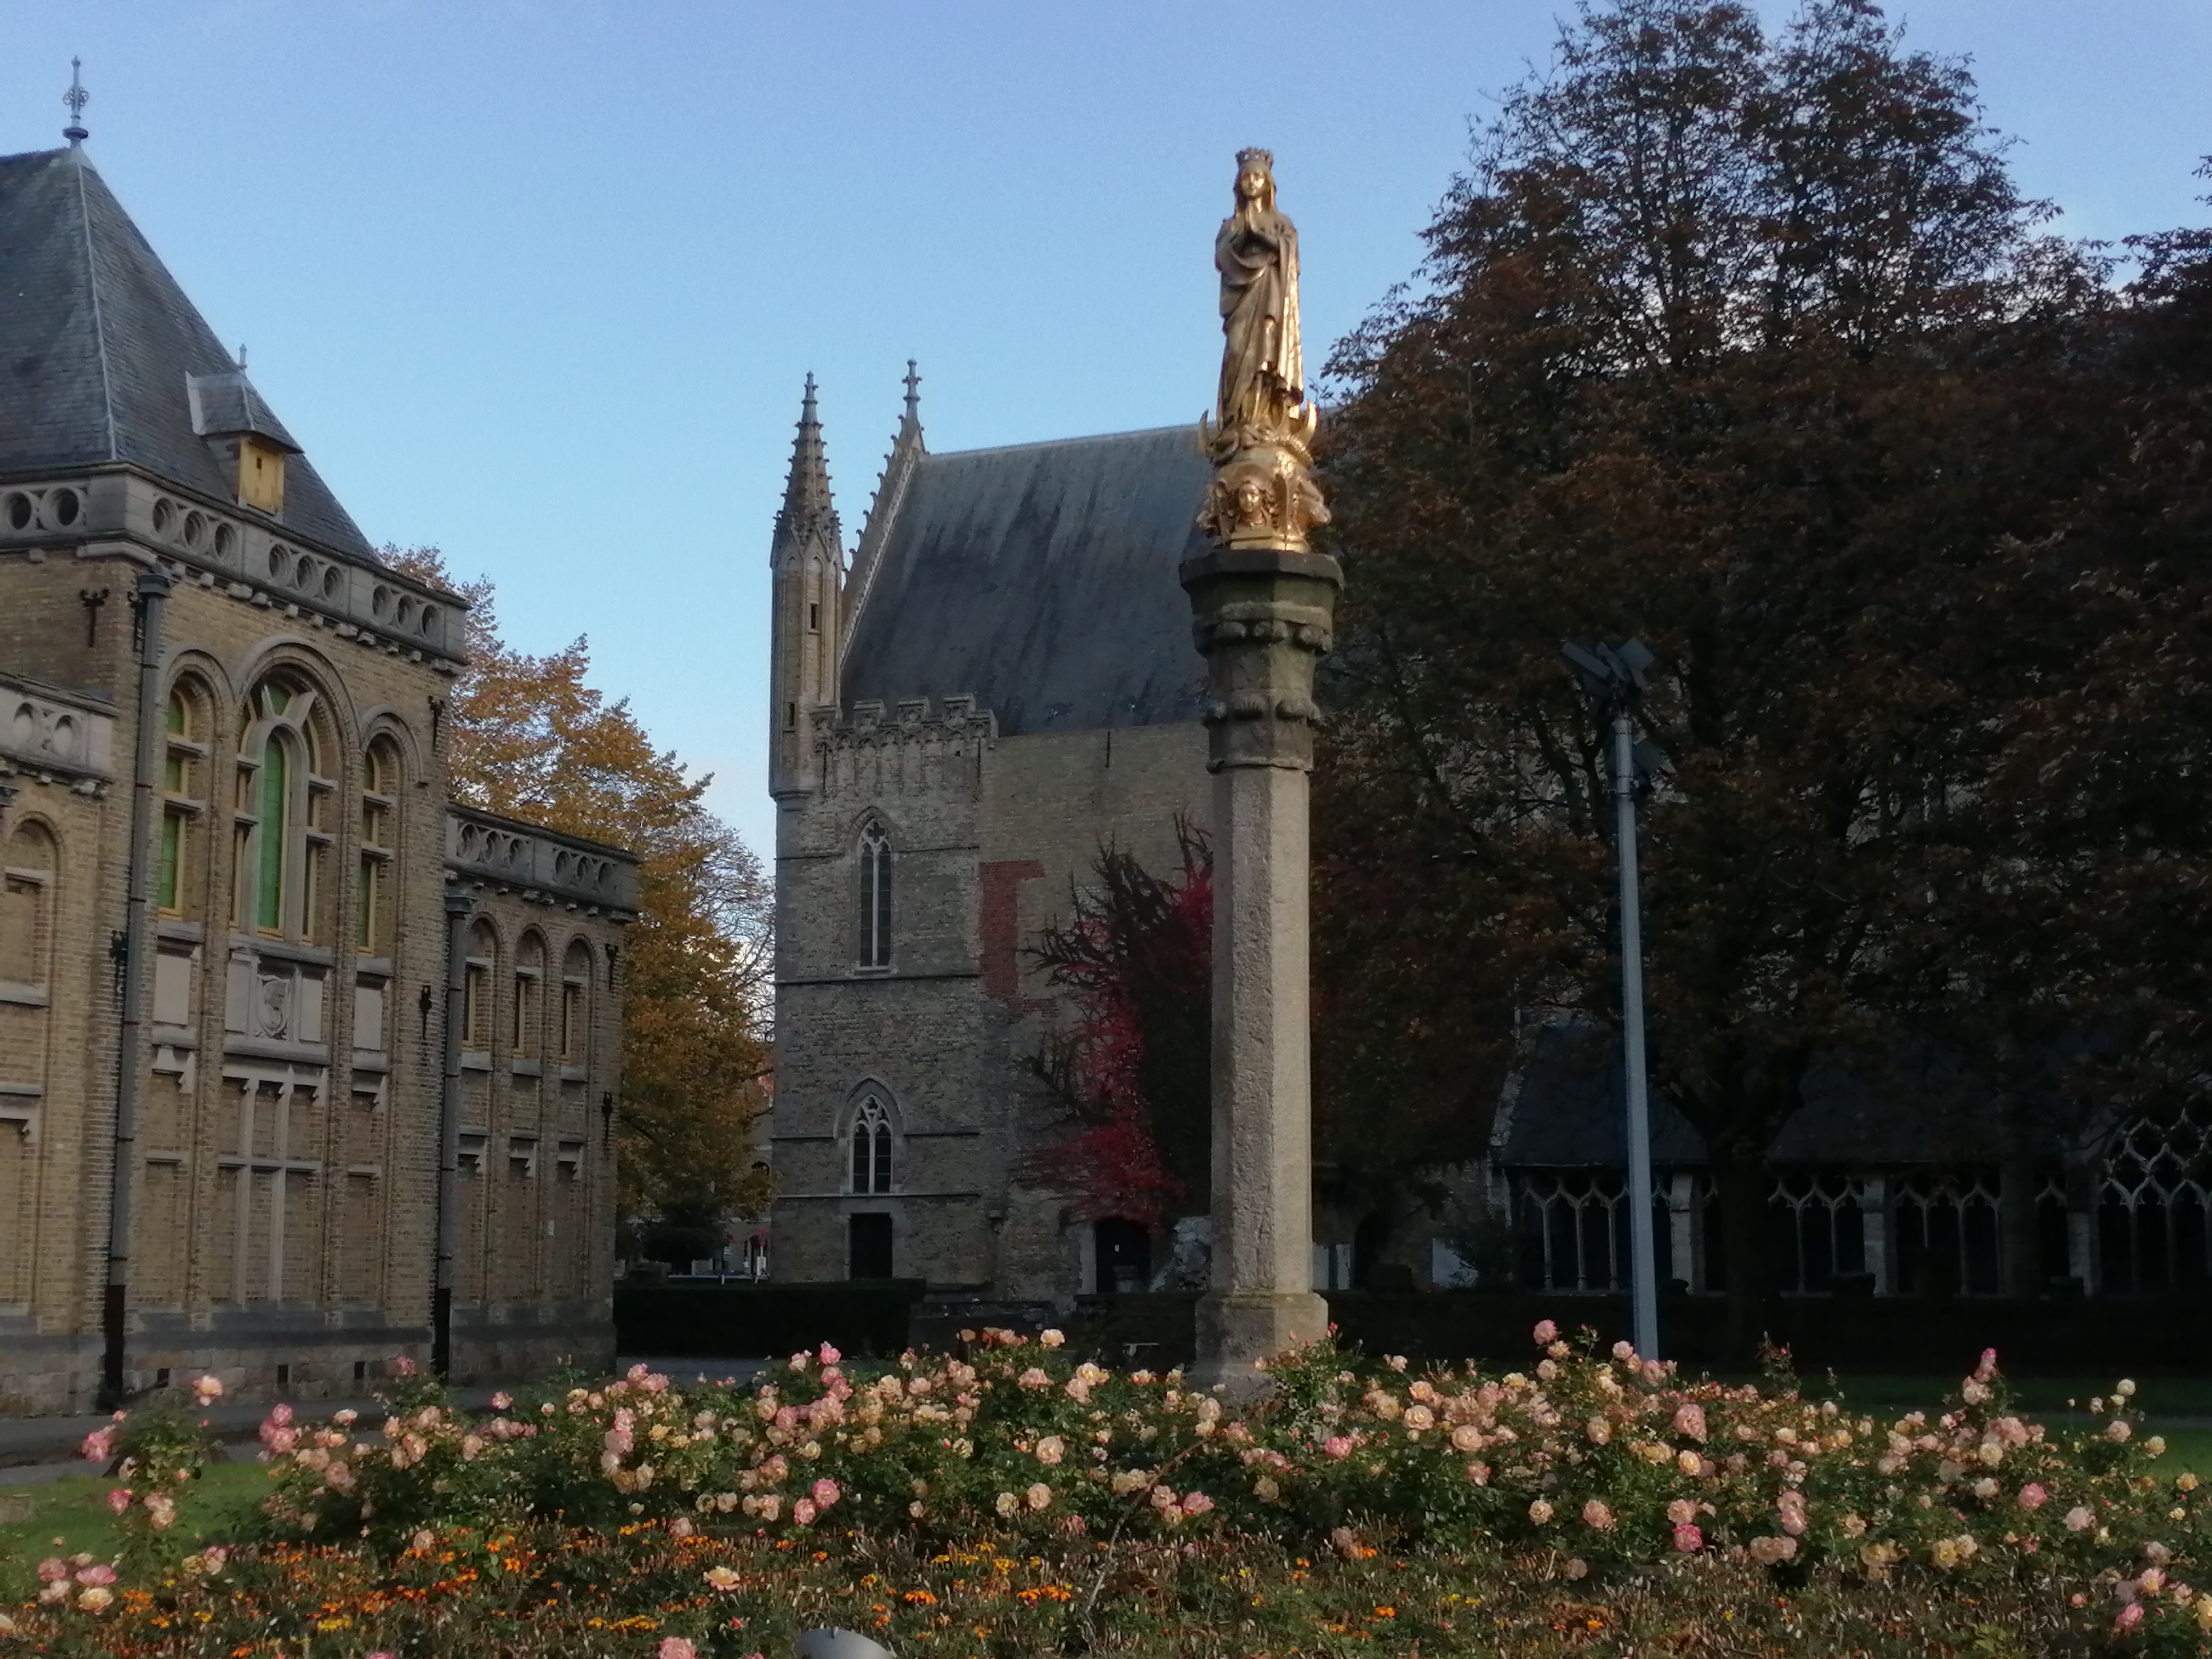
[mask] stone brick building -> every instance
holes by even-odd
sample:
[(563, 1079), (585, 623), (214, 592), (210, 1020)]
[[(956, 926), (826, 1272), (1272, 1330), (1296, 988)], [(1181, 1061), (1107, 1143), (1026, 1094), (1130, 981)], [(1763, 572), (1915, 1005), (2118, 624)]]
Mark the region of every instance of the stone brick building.
[(1141, 1249), (1115, 1218), (1089, 1216), (1024, 1175), (1029, 1153), (1056, 1131), (1026, 1071), (1056, 1012), (1025, 954), (1109, 841), (1161, 871), (1178, 859), (1177, 815), (1204, 829), (1209, 795), (1200, 694), (1205, 677), (1175, 568), (1203, 545), (1193, 524), (1211, 475), (1187, 428), (939, 455), (926, 449), (911, 373), (905, 414), (857, 545), (846, 557), (810, 380), (773, 549), (771, 789), (778, 805), (774, 1277), (802, 1281), (894, 1274), (1001, 1299), (1037, 1300), (1113, 1285), (1099, 1255)]
[(204, 1369), (250, 1392), (329, 1396), (365, 1387), (393, 1355), (431, 1356), (450, 894), (464, 894), (453, 1366), (465, 1375), (609, 1356), (622, 932), (636, 901), (630, 854), (450, 805), (440, 724), (465, 641), (462, 603), (385, 565), (76, 148), (0, 158), (0, 1411), (85, 1408), (107, 1382), (144, 1389)]

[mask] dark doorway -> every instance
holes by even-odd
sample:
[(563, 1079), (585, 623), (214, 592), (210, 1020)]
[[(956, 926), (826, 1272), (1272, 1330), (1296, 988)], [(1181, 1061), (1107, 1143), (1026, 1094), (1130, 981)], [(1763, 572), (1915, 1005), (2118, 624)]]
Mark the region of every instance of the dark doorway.
[(890, 1279), (894, 1276), (892, 1217), (884, 1213), (866, 1213), (849, 1216), (848, 1276), (854, 1279)]
[(1150, 1234), (1142, 1224), (1115, 1217), (1094, 1223), (1097, 1288), (1100, 1292), (1125, 1293), (1146, 1291), (1150, 1280)]

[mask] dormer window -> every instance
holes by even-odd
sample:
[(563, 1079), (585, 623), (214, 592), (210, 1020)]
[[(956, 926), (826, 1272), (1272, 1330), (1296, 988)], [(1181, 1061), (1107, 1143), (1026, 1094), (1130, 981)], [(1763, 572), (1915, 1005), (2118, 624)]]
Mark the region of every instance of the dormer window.
[(237, 499), (241, 505), (273, 516), (282, 514), (284, 498), (285, 452), (256, 437), (246, 436), (240, 441), (238, 456)]
[(242, 368), (208, 374), (187, 376), (187, 387), (195, 430), (205, 441), (233, 482), (239, 505), (270, 516), (280, 515), (284, 504), (286, 457), (301, 451), (247, 380)]

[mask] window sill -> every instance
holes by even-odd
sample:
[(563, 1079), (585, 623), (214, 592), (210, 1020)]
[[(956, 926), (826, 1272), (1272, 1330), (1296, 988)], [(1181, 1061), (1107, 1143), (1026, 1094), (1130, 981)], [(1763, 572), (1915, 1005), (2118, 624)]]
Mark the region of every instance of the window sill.
[(514, 1059), (510, 1061), (509, 1069), (512, 1075), (518, 1077), (542, 1078), (544, 1069), (541, 1062), (533, 1059)]
[(264, 959), (285, 960), (299, 963), (327, 967), (332, 965), (332, 951), (327, 947), (303, 942), (294, 942), (267, 935), (246, 935), (234, 934), (231, 940), (234, 950), (251, 950)]

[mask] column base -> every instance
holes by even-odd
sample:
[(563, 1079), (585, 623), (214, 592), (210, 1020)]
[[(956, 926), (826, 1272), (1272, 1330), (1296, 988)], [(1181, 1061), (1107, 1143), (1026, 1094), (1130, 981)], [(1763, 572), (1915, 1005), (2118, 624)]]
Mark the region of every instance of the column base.
[(1324, 1338), (1328, 1329), (1328, 1306), (1322, 1297), (1309, 1291), (1285, 1292), (1210, 1292), (1201, 1297), (1196, 1307), (1196, 1359), (1188, 1378), (1191, 1388), (1207, 1392), (1219, 1386), (1227, 1397), (1240, 1401), (1264, 1396), (1273, 1390), (1272, 1377), (1256, 1364)]

